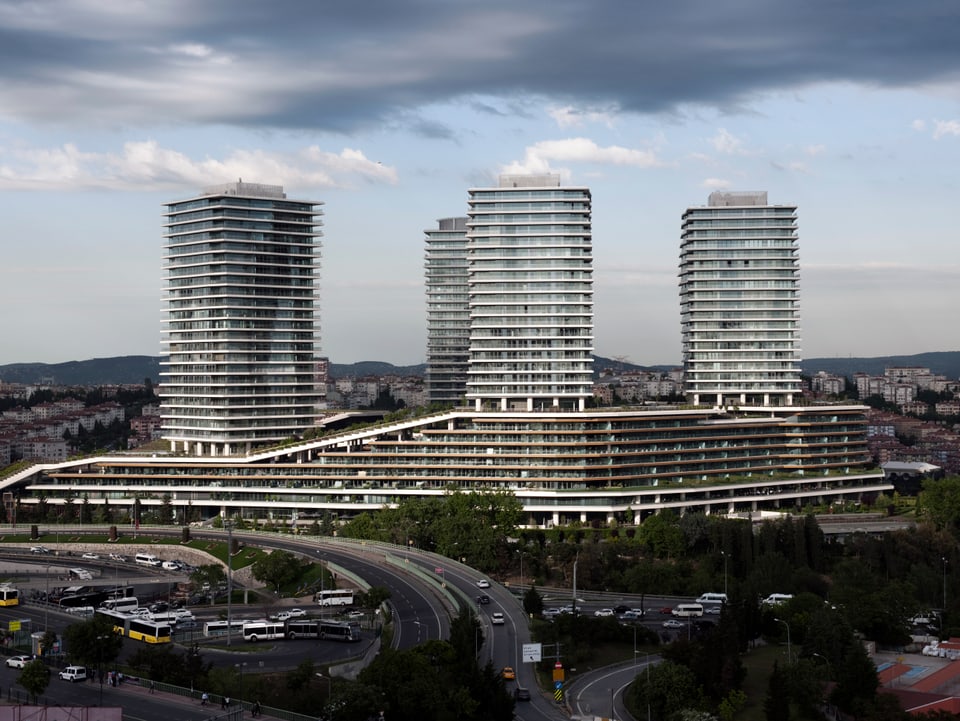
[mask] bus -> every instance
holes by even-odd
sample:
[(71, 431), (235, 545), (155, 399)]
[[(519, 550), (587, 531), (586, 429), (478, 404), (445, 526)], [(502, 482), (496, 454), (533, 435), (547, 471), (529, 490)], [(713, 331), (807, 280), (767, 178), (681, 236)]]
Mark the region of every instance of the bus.
[[(224, 620), (219, 620), (215, 621), (209, 621), (204, 624), (203, 631), (204, 636), (211, 637), (227, 635), (228, 631), (228, 622)], [(245, 621), (241, 620), (233, 620), (229, 625), (229, 629), (230, 633), (237, 633), (242, 632)]]
[(62, 608), (85, 607), (90, 606), (97, 608), (107, 599), (107, 594), (103, 591), (88, 591), (80, 593), (67, 593), (66, 590), (64, 595), (60, 596), (57, 603)]
[(171, 628), (169, 624), (152, 621), (143, 617), (98, 608), (96, 615), (110, 620), (113, 625), (114, 632), (125, 636), (131, 639), (151, 644), (171, 643)]
[(696, 603), (680, 603), (673, 610), (672, 615), (676, 617), (702, 617), (704, 613), (704, 608), (702, 604)]
[(334, 640), (350, 642), (359, 641), (361, 634), (359, 623), (354, 621), (321, 621), (320, 625), (319, 636), (321, 640)]
[(137, 597), (128, 596), (119, 598), (108, 598), (101, 603), (101, 607), (107, 610), (128, 613), (132, 613), (138, 610), (139, 606)]
[(284, 639), (286, 634), (284, 624), (285, 623), (277, 621), (259, 620), (257, 621), (245, 622), (242, 627), (242, 632), (244, 640), (250, 642), (257, 642), (262, 640)]
[(0, 606), (6, 607), (19, 605), (19, 590), (8, 585), (4, 585), (0, 587)]
[(290, 619), (286, 621), (285, 626), (286, 637), (291, 640), (306, 638), (320, 639), (320, 622), (316, 619), (297, 618), (299, 619)]
[(353, 589), (330, 589), (328, 590), (322, 590), (317, 593), (315, 599), (319, 606), (351, 606), (354, 602)]

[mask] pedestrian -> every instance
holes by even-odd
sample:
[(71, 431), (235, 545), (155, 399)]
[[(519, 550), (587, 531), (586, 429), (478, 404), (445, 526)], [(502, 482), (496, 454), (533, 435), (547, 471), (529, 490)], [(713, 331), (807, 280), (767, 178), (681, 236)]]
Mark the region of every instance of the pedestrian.
[(149, 693), (154, 694), (156, 690), (156, 686), (155, 682), (151, 680), (149, 686)]
[(256, 700), (252, 708), (251, 714), (255, 718), (259, 716), (261, 712), (261, 705), (259, 701), (260, 700)]
[(226, 709), (226, 705), (227, 699), (224, 695), (221, 698), (221, 709)]
[(205, 706), (207, 703), (209, 697), (207, 692), (203, 692), (201, 696), (201, 706)]

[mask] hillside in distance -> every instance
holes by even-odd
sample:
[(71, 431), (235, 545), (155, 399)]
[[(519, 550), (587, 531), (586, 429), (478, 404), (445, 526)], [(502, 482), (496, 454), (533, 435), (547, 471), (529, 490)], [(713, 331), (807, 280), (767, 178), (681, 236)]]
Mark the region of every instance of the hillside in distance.
[[(120, 384), (142, 384), (148, 377), (155, 385), (160, 381), (160, 357), (148, 356), (120, 356), (52, 364), (40, 363), (21, 363), (0, 365), (0, 381), (12, 383), (78, 386), (94, 386)], [(802, 371), (806, 376), (821, 371), (850, 377), (854, 372), (864, 372), (874, 375), (882, 375), (885, 367), (898, 366), (925, 367), (950, 379), (960, 379), (960, 351), (950, 351), (870, 358), (815, 358), (802, 361)], [(423, 376), (426, 371), (426, 364), (399, 366), (383, 361), (364, 361), (350, 364), (330, 363), (330, 378), (395, 376)], [(641, 366), (621, 360), (595, 356), (594, 369), (598, 373), (608, 369), (624, 371), (668, 371), (678, 366)]]
[(948, 351), (944, 352), (929, 352), (911, 355), (888, 356), (872, 358), (815, 358), (802, 360), (801, 367), (804, 375), (812, 375), (822, 370), (832, 374), (849, 377), (858, 372), (863, 372), (872, 375), (882, 375), (886, 367), (918, 367), (929, 368), (932, 373), (945, 376), (952, 380), (960, 379), (960, 351)]

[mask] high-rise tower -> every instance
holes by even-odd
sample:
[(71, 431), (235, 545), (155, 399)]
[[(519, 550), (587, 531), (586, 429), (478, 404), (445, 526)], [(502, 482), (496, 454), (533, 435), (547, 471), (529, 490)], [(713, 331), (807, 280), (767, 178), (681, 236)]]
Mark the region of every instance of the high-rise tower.
[(426, 252), (425, 261), (427, 304), (427, 358), (426, 381), (428, 399), (432, 403), (455, 404), (463, 400), (466, 390), (470, 333), (470, 315), (468, 303), (468, 290), (466, 216), (439, 219), (437, 229), (426, 230)]
[(527, 410), (583, 409), (592, 392), (593, 315), (591, 195), (587, 187), (561, 187), (559, 175), (503, 175), (498, 187), (470, 189), (468, 202), (467, 247), (470, 325), (470, 353), (466, 396), (478, 409)]
[(768, 205), (766, 192), (713, 192), (706, 207), (689, 207), (682, 216), (679, 282), (680, 286), (682, 345), (686, 393), (692, 403), (721, 406), (766, 405), (793, 405), (801, 390), (799, 348), (797, 215), (795, 206)]
[(163, 340), (164, 356), (160, 389), (163, 435), (174, 449), (201, 455), (223, 455), (247, 451), (256, 445), (279, 441), (312, 426), (326, 392), (315, 374), (318, 351), (318, 278), (321, 249), (317, 201), (289, 200), (280, 186), (240, 182), (205, 188), (198, 197), (166, 204), (164, 268), (166, 273)]

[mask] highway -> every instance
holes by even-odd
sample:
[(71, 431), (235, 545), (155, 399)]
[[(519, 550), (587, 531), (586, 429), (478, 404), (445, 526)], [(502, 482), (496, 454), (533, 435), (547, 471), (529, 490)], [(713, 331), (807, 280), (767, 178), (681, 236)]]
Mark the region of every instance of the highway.
[[(531, 642), (528, 624), (518, 597), (509, 589), (462, 564), (428, 552), (376, 543), (344, 542), (337, 539), (283, 536), (233, 531), (234, 537), (247, 544), (290, 550), (347, 570), (369, 585), (388, 588), (395, 627), (393, 642), (398, 649), (409, 648), (428, 640), (447, 638), (451, 615), (456, 613), (457, 604), (465, 604), (477, 611), (484, 636), (479, 660), (482, 665), (489, 661), (497, 671), (509, 665), (517, 672), (516, 682), (507, 682), (510, 691), (514, 684), (531, 690), (531, 701), (516, 703), (516, 717), (528, 721), (567, 719), (567, 714), (552, 697), (553, 688), (539, 692), (532, 664), (523, 662), (522, 647)], [(643, 663), (581, 675), (573, 686), (566, 686), (567, 702), (574, 713), (606, 715), (597, 711), (616, 703), (623, 689)], [(242, 661), (255, 668), (292, 669), (305, 657), (324, 665), (337, 661), (336, 655), (356, 652), (351, 644), (319, 644), (300, 641), (271, 641), (259, 653), (243, 648)], [(87, 698), (85, 704), (95, 703), (89, 694), (100, 694), (99, 684), (78, 684), (79, 688), (55, 678), (48, 690), (60, 704)], [(33, 617), (36, 628), (42, 628), (41, 617), (62, 619), (64, 624), (74, 618), (27, 605), (12, 615)], [(154, 718), (149, 696), (141, 706), (138, 700), (137, 715), (124, 710), (124, 719), (168, 721), (161, 709)], [(659, 629), (661, 618), (654, 614), (659, 605), (671, 605), (676, 599), (645, 598), (647, 608), (655, 610), (644, 623)], [(588, 593), (579, 607), (586, 613), (613, 604), (614, 597), (594, 598)], [(237, 663), (237, 653), (222, 650), (203, 653), (217, 666)], [(205, 718), (208, 714), (187, 704), (182, 713), (183, 719)], [(226, 531), (193, 531), (193, 536), (225, 539)], [(0, 681), (11, 685), (18, 671), (4, 668), (0, 674)], [(480, 592), (490, 596), (490, 604), (478, 606), (475, 599)], [(492, 613), (504, 613), (504, 625), (491, 624)], [(247, 608), (233, 606), (237, 617), (250, 614)], [(104, 703), (109, 695), (123, 693), (106, 687)], [(484, 578), (490, 587), (481, 589), (476, 583)], [(164, 535), (180, 535), (180, 529), (169, 529)], [(7, 609), (0, 612), (0, 619), (11, 614)], [(544, 648), (544, 657), (552, 656), (552, 650)], [(149, 529), (150, 534), (166, 529)], [(108, 568), (119, 578), (119, 571)]]

